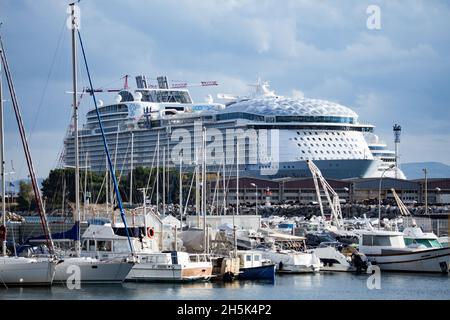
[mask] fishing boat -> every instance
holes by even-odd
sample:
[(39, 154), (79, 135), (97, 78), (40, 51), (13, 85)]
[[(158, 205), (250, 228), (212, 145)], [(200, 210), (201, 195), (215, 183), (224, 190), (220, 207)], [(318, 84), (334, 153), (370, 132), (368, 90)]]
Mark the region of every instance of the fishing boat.
[(380, 230), (372, 229), (374, 230), (356, 230), (360, 237), (359, 244), (359, 251), (365, 254), (371, 263), (379, 266), (381, 270), (392, 271), (417, 272), (443, 273), (448, 275), (450, 263), (450, 248), (408, 248), (405, 243), (404, 234), (400, 232)]
[(237, 254), (240, 260), (240, 265), (238, 278), (241, 280), (266, 280), (275, 281), (275, 275), (276, 269), (275, 264), (268, 260), (265, 261), (262, 257), (262, 253), (258, 251), (246, 250), (242, 250), (237, 252)]

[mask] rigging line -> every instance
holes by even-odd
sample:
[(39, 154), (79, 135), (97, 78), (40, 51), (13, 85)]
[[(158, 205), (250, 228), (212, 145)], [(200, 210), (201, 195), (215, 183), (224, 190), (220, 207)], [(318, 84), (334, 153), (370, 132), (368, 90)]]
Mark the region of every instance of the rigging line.
[(111, 174), (113, 182), (117, 200), (119, 206), (121, 217), (123, 221), (131, 253), (134, 254), (134, 250), (129, 233), (128, 227), (124, 210), (120, 193), (119, 192), (115, 172), (114, 172), (106, 138), (101, 119), (92, 81), (90, 74), (84, 47), (82, 40), (80, 31), (77, 28), (77, 32), (81, 47), (87, 74), (89, 81), (90, 87), (92, 91), (92, 95), (99, 124), (102, 135), (104, 146), (108, 161), (109, 167)]
[(154, 199), (153, 198), (153, 193), (154, 195), (157, 180), (156, 177), (153, 182), (151, 195), (150, 196), (150, 200)]
[[(157, 146), (155, 146), (155, 149), (153, 157), (151, 166), (148, 180), (147, 181), (145, 192), (146, 194), (149, 187), (151, 179), (154, 166), (154, 164), (156, 157), (156, 150)], [(152, 198), (151, 196), (150, 199)]]
[(29, 142), (31, 143), (36, 124), (39, 117), (40, 111), (43, 104), (44, 100), (45, 99), (48, 87), (55, 63), (57, 55), (61, 45), (63, 34), (64, 36), (64, 31), (66, 24), (66, 19), (64, 19), (63, 23), (58, 40), (57, 45), (52, 58), (52, 62), (51, 63), (49, 73), (48, 71), (46, 82), (44, 86), (43, 92), (40, 99), (34, 121), (30, 131), (30, 135)]
[[(106, 171), (103, 179), (102, 182), (102, 183), (100, 187), (100, 189), (96, 199), (95, 203), (97, 206), (100, 197), (102, 193), (103, 187), (105, 183), (107, 175), (106, 176)], [(106, 192), (105, 193), (106, 195)]]
[[(131, 142), (131, 137), (130, 140), (129, 140), (125, 154), (124, 160), (122, 162), (121, 169), (120, 171), (118, 180), (119, 188), (120, 190), (120, 184), (123, 173), (125, 162), (127, 161), (127, 157), (128, 155), (129, 149)], [(124, 187), (122, 189), (124, 192)], [(126, 192), (125, 195), (127, 195)]]
[(190, 186), (186, 200), (186, 203), (184, 207), (184, 212), (183, 216), (186, 216), (188, 204), (189, 204), (190, 196), (193, 185), (194, 180), (195, 176), (195, 172), (192, 176), (192, 177), (191, 181)]
[(34, 195), (42, 226), (49, 250), (52, 255), (54, 254), (53, 243), (50, 232), (44, 207), (43, 206), (42, 199), (36, 177), (34, 167), (26, 134), (20, 109), (8, 63), (0, 34), (0, 58), (4, 68), (15, 116), (18, 127), (23, 149), (26, 160)]
[[(62, 42), (62, 38), (63, 38), (65, 34), (63, 31), (66, 24), (66, 20), (65, 18), (61, 29), (56, 48), (55, 49), (50, 67), (44, 87), (36, 113), (35, 114), (33, 122), (28, 138), (30, 145), (34, 136), (34, 132), (38, 121), (40, 112), (46, 96), (48, 87), (50, 80), (57, 58), (57, 54), (60, 48)], [(25, 160), (24, 162), (23, 158), (18, 167), (19, 168), (18, 173), (20, 174), (23, 169)], [(41, 161), (37, 161), (38, 164)]]

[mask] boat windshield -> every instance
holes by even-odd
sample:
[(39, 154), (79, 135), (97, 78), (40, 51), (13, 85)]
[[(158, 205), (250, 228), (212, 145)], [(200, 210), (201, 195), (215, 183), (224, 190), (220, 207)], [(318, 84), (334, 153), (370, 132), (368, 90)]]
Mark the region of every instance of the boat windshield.
[(362, 244), (364, 246), (387, 246), (400, 248), (405, 247), (405, 243), (402, 236), (379, 235), (363, 235), (363, 239)]
[(423, 245), (428, 248), (441, 248), (443, 247), (441, 243), (438, 240), (434, 239), (405, 239), (405, 244), (408, 245), (418, 244), (419, 245)]

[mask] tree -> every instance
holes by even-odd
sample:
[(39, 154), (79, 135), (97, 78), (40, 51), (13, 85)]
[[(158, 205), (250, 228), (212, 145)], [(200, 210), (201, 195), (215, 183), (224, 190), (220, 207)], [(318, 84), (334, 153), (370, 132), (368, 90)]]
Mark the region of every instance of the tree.
[(36, 208), (36, 202), (31, 183), (29, 182), (24, 181), (20, 181), (18, 197), (17, 201), (18, 203), (18, 209), (24, 211), (35, 210)]
[[(49, 175), (42, 183), (42, 194), (47, 200), (47, 206), (53, 209), (62, 207), (63, 195), (64, 197), (64, 202), (75, 202), (75, 169), (71, 168), (64, 169), (55, 169), (50, 171)], [(105, 186), (103, 185), (100, 196), (99, 195), (101, 187), (104, 182), (104, 174), (94, 173), (96, 172), (87, 171), (87, 190), (91, 195), (91, 203), (95, 202), (99, 198), (99, 203), (105, 203)], [(80, 170), (80, 199), (83, 200), (85, 170)]]

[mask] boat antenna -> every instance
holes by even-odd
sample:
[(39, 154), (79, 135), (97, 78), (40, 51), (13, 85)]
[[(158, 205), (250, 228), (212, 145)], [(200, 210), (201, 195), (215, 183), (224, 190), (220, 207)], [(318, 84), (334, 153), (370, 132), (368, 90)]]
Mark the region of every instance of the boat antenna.
[(104, 146), (109, 168), (113, 182), (114, 189), (120, 211), (121, 217), (125, 227), (125, 230), (131, 252), (134, 255), (134, 249), (130, 237), (125, 214), (121, 197), (118, 187), (117, 181), (110, 155), (107, 143), (105, 134), (102, 123), (94, 90), (86, 56), (82, 40), (80, 31), (77, 29), (78, 36), (81, 48), (86, 70), (93, 99), (97, 116), (97, 117), (101, 132)]

